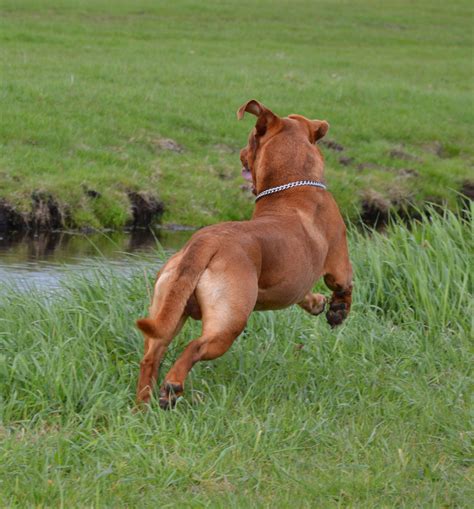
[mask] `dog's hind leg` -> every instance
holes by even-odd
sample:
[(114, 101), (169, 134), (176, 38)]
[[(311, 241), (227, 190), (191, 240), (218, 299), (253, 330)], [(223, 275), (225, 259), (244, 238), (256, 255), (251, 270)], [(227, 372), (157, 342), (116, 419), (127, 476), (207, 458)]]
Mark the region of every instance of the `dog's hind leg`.
[[(140, 369), (137, 387), (137, 401), (141, 403), (147, 403), (150, 399), (152, 391), (157, 379), (159, 366), (168, 346), (172, 340), (179, 332), (183, 326), (189, 314), (184, 311), (174, 328), (158, 326), (159, 334), (157, 334), (153, 331), (144, 331), (144, 355), (140, 363)], [(157, 316), (166, 285), (169, 284), (170, 273), (162, 270), (158, 274), (155, 282), (152, 300), (149, 311), (151, 317)], [(165, 325), (162, 320), (161, 325)]]
[(197, 297), (202, 311), (203, 329), (201, 337), (190, 342), (165, 377), (160, 393), (160, 405), (164, 410), (172, 407), (183, 392), (185, 379), (195, 363), (205, 360), (213, 360), (223, 355), (230, 347), (246, 326), (248, 317), (254, 308), (258, 291), (257, 276), (249, 272), (249, 268), (236, 272), (236, 278), (228, 277), (223, 280), (219, 273), (213, 272), (205, 272), (202, 277), (197, 288)]
[(210, 242), (202, 238), (189, 243), (183, 250), (174, 255), (163, 268), (155, 284), (153, 297), (149, 317), (137, 320), (136, 324), (145, 336), (147, 349), (140, 368), (140, 373), (137, 391), (137, 402), (141, 403), (149, 400), (154, 380), (156, 379), (156, 370), (169, 344), (178, 332), (188, 316), (199, 317), (200, 313), (200, 306), (189, 305), (192, 300), (198, 281), (218, 249), (216, 242)]
[(155, 386), (158, 375), (158, 370), (162, 359), (168, 347), (172, 340), (180, 331), (189, 315), (183, 314), (178, 323), (176, 329), (170, 338), (154, 338), (146, 336), (144, 342), (144, 355), (140, 364), (140, 370), (137, 388), (137, 401), (143, 403), (147, 403), (150, 399), (153, 388)]
[(352, 267), (349, 258), (345, 236), (342, 240), (332, 252), (332, 255), (328, 256), (324, 278), (326, 284), (333, 292), (332, 296), (329, 303), (329, 308), (326, 314), (327, 322), (333, 327), (341, 324), (344, 319), (348, 316), (351, 306), (352, 300)]
[(232, 330), (222, 331), (211, 334), (204, 334), (199, 338), (190, 342), (166, 376), (160, 391), (160, 396), (159, 403), (161, 408), (166, 409), (173, 407), (177, 399), (184, 391), (184, 382), (189, 372), (196, 363), (203, 360), (212, 360), (221, 356), (228, 350), (245, 326), (245, 324), (237, 330)]

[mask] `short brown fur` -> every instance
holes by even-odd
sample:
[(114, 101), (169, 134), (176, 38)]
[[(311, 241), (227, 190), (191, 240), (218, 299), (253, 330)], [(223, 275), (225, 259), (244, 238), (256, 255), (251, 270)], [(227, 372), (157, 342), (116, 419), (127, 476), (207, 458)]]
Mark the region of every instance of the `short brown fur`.
[[(257, 202), (251, 221), (227, 222), (204, 228), (195, 233), (186, 245), (168, 261), (158, 274), (150, 308), (150, 317), (138, 320), (137, 325), (145, 335), (145, 350), (141, 365), (136, 397), (139, 403), (148, 402), (157, 378), (158, 367), (168, 346), (189, 316), (202, 320), (202, 334), (188, 345), (165, 377), (160, 392), (160, 407), (169, 408), (183, 392), (185, 379), (194, 364), (199, 361), (214, 359), (224, 354), (243, 330), (252, 311), (284, 308), (296, 304), (315, 316), (325, 309), (326, 297), (311, 292), (313, 285), (321, 276), (333, 293), (326, 316), (330, 326), (339, 325), (346, 317), (351, 307), (352, 273), (346, 239), (346, 229), (335, 200), (327, 190), (307, 186), (293, 188), (264, 197)], [(327, 122), (296, 115), (281, 118), (257, 101), (251, 100), (241, 106), (236, 114), (240, 120), (246, 111), (257, 117), (256, 125), (250, 134), (247, 145), (241, 152), (241, 162), (251, 173), (255, 193), (283, 184), (300, 180), (324, 180), (324, 163), (322, 154), (314, 143), (325, 135), (329, 127)]]

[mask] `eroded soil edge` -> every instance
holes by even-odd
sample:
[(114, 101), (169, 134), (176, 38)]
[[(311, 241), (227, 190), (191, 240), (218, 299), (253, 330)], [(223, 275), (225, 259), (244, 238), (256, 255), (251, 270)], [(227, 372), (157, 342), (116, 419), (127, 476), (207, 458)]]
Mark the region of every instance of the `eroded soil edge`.
[[(72, 220), (69, 207), (63, 204), (48, 192), (34, 191), (31, 195), (31, 206), (29, 211), (23, 211), (19, 210), (5, 199), (0, 198), (0, 233), (6, 233), (17, 231), (50, 231), (62, 229), (76, 229), (77, 227)], [(160, 222), (164, 211), (164, 204), (159, 198), (147, 192), (129, 191), (127, 195), (129, 202), (128, 220), (124, 226), (131, 229), (144, 228)], [(93, 199), (100, 198), (99, 192), (96, 196), (88, 195)]]

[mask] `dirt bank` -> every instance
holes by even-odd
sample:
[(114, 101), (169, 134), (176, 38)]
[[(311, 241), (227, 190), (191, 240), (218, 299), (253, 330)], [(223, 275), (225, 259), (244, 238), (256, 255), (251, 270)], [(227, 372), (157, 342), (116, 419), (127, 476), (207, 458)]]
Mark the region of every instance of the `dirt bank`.
[[(75, 229), (76, 225), (72, 221), (68, 206), (49, 193), (40, 191), (33, 191), (31, 195), (30, 209), (26, 211), (20, 210), (5, 199), (0, 199), (0, 233), (5, 233), (19, 231), (51, 231), (63, 229)], [(129, 202), (129, 219), (125, 226), (132, 229), (145, 228), (160, 222), (164, 209), (164, 203), (150, 192), (143, 192), (129, 191), (127, 195)], [(100, 193), (87, 189), (87, 195), (94, 199), (100, 198)]]
[[(71, 208), (50, 193), (36, 190), (31, 193), (29, 210), (20, 209), (4, 198), (0, 198), (0, 234), (29, 231), (38, 232), (64, 230), (84, 229), (84, 225), (79, 228), (72, 218)], [(423, 212), (429, 204), (431, 211), (433, 205), (442, 209), (448, 204), (437, 197), (426, 197), (424, 202), (413, 201), (410, 196), (400, 194), (395, 187), (385, 194), (372, 189), (365, 190), (360, 194), (359, 211), (359, 217), (354, 217), (354, 221), (361, 220), (365, 225), (375, 228), (384, 228), (392, 217), (397, 217), (408, 223), (413, 220), (419, 220)], [(164, 203), (155, 195), (147, 191), (128, 191), (126, 195), (125, 204), (129, 204), (125, 215), (129, 218), (123, 222), (123, 227), (134, 230), (160, 224), (165, 208)], [(464, 180), (459, 187), (458, 204), (461, 214), (467, 214), (474, 196), (474, 181)], [(102, 198), (101, 193), (90, 188), (84, 188), (84, 193), (88, 200), (96, 201)], [(413, 177), (412, 169), (407, 176)], [(407, 174), (408, 170), (399, 170), (399, 173), (403, 171)], [(111, 225), (104, 224), (105, 229)], [(222, 220), (229, 219), (223, 216)]]

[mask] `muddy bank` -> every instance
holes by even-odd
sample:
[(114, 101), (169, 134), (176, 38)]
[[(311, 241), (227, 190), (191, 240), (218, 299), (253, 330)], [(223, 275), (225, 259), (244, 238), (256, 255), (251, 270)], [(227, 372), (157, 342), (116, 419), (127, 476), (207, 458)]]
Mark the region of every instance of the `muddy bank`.
[[(389, 198), (385, 197), (374, 191), (369, 191), (364, 193), (361, 203), (360, 217), (363, 224), (376, 229), (384, 229), (392, 218), (397, 218), (406, 223), (422, 219), (424, 214), (429, 215), (429, 211), (426, 206), (417, 206), (408, 200)], [(436, 206), (443, 208), (443, 204), (436, 204), (432, 202), (430, 204), (431, 207)]]
[[(72, 221), (68, 204), (63, 204), (50, 193), (39, 191), (33, 191), (31, 195), (31, 203), (29, 212), (20, 210), (5, 199), (0, 199), (0, 233), (20, 232), (27, 231), (39, 232), (66, 229), (75, 229), (76, 225)], [(164, 210), (164, 203), (151, 193), (130, 191), (127, 195), (129, 202), (129, 219), (124, 226), (133, 230), (148, 227), (160, 223)], [(85, 193), (88, 198), (94, 200), (102, 198), (100, 193), (88, 188)]]
[[(448, 207), (448, 200), (433, 196), (426, 196), (422, 201), (414, 199), (412, 194), (403, 190), (395, 184), (385, 189), (383, 194), (377, 190), (371, 189), (362, 190), (360, 196), (359, 217), (363, 224), (376, 229), (384, 229), (391, 219), (398, 219), (407, 224), (430, 216), (433, 212), (440, 211)], [(332, 151), (345, 154), (338, 156), (338, 161), (341, 166), (350, 167), (359, 172), (367, 170), (377, 172), (391, 173), (399, 182), (408, 179), (414, 183), (421, 175), (421, 171), (412, 167), (423, 165), (424, 161), (423, 157), (408, 152), (403, 145), (399, 145), (389, 150), (387, 154), (390, 159), (402, 161), (408, 163), (410, 167), (401, 167), (394, 165), (386, 165), (369, 162), (361, 162), (346, 152), (346, 148), (335, 140), (324, 139), (319, 144)], [(456, 210), (462, 216), (470, 215), (470, 207), (474, 197), (474, 180), (465, 179), (458, 184), (458, 190)], [(458, 155), (458, 151), (437, 141), (421, 146), (423, 152), (445, 159)]]
[(474, 200), (474, 180), (469, 180), (467, 179), (463, 181), (460, 191), (459, 199), (461, 204), (461, 214), (464, 218), (468, 219), (472, 213), (472, 209), (471, 205)]
[[(360, 218), (363, 224), (375, 229), (384, 229), (391, 220), (399, 220), (408, 225), (413, 221), (418, 221), (431, 216), (435, 213), (442, 213), (449, 205), (435, 197), (427, 197), (425, 201), (420, 204), (411, 201), (409, 197), (405, 198), (396, 196), (386, 197), (375, 191), (365, 191), (362, 196), (360, 212)], [(469, 217), (471, 204), (474, 199), (474, 182), (469, 181), (465, 181), (459, 191), (456, 212), (463, 217)]]
[(132, 218), (127, 225), (133, 229), (149, 227), (160, 220), (164, 211), (164, 204), (156, 197), (153, 194), (145, 192), (129, 192), (128, 197), (130, 201), (132, 214)]
[[(16, 232), (48, 232), (60, 230), (74, 230), (89, 231), (87, 226), (79, 229), (72, 219), (69, 207), (58, 200), (51, 194), (43, 191), (35, 191), (31, 193), (30, 211), (19, 210), (5, 199), (0, 198), (0, 235), (4, 236)], [(403, 195), (396, 185), (384, 194), (368, 188), (360, 193), (359, 216), (352, 218), (372, 228), (384, 228), (392, 218), (398, 218), (407, 223), (414, 220), (420, 220), (423, 214), (430, 214), (433, 210), (446, 208), (447, 203), (435, 197), (426, 197), (423, 202), (415, 201), (411, 195)], [(155, 226), (160, 226), (165, 207), (163, 202), (156, 196), (149, 192), (129, 191), (126, 195), (128, 202), (128, 219), (123, 225), (123, 229), (138, 230)], [(474, 197), (474, 180), (463, 180), (458, 190), (458, 209), (462, 216), (469, 214), (470, 205)], [(416, 178), (420, 175), (414, 169), (397, 169), (400, 178)], [(103, 197), (99, 192), (89, 188), (84, 188), (84, 195), (91, 201), (99, 200)], [(355, 161), (351, 159), (340, 163), (344, 165), (354, 165)], [(333, 150), (339, 151), (339, 145), (331, 141)]]

